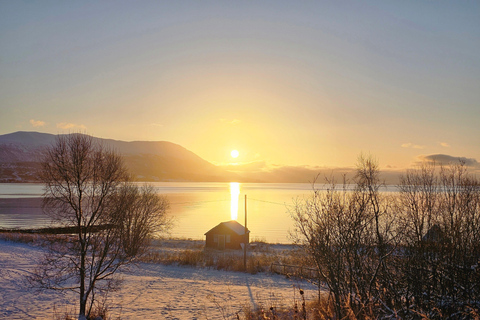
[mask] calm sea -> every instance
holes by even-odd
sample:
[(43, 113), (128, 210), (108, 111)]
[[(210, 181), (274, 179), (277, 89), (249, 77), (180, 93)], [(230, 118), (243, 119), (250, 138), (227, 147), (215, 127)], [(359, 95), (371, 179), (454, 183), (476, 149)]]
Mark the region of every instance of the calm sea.
[[(247, 198), (247, 225), (251, 232), (251, 240), (257, 239), (271, 242), (290, 243), (289, 233), (294, 225), (287, 208), (292, 205), (295, 198), (307, 196), (311, 193), (311, 184), (274, 183), (213, 183), (177, 182), (162, 182), (153, 184), (159, 194), (165, 195), (170, 203), (169, 215), (173, 217), (174, 225), (169, 234), (173, 237), (203, 239), (206, 232), (221, 222), (232, 220), (236, 220), (243, 225), (245, 220), (245, 194)], [(42, 184), (0, 184), (0, 227), (9, 228), (26, 228), (47, 226), (50, 222), (49, 218), (41, 212), (41, 197), (43, 190)]]

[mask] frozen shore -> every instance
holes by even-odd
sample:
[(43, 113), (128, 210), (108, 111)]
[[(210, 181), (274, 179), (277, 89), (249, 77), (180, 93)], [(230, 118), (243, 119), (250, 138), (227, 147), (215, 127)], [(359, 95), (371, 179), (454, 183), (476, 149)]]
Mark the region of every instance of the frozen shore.
[[(262, 306), (268, 308), (272, 306), (291, 306), (299, 297), (298, 288), (303, 288), (307, 299), (315, 299), (317, 288), (309, 283), (286, 278), (282, 276), (263, 273), (253, 275), (239, 272), (231, 272), (189, 267), (169, 266), (152, 263), (143, 263), (128, 272), (120, 272), (125, 281), (122, 290), (110, 294), (110, 316), (125, 319), (152, 319), (156, 318), (171, 319), (227, 319), (242, 311), (244, 306)], [(75, 311), (77, 298), (72, 293), (50, 292), (38, 293), (28, 288), (23, 278), (32, 271), (42, 254), (41, 249), (24, 244), (0, 240), (0, 318), (11, 319), (53, 319), (56, 310), (57, 314)]]

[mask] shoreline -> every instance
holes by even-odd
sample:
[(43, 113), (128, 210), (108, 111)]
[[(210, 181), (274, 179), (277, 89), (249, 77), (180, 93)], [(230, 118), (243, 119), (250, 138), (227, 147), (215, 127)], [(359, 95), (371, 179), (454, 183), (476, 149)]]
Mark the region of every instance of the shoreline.
[[(66, 230), (71, 231), (72, 227), (52, 227), (23, 229), (17, 228), (6, 228), (0, 227), (0, 240), (3, 238), (2, 235), (9, 234), (16, 235), (14, 234), (23, 235), (36, 235), (40, 236), (47, 235), (57, 235), (74, 234), (71, 232), (57, 233), (48, 231), (64, 231)], [(205, 245), (206, 239), (199, 239), (183, 237), (175, 237), (163, 236), (152, 239), (152, 246), (158, 246), (162, 243), (172, 246), (181, 246), (187, 244), (191, 244), (192, 246)], [(249, 244), (250, 248), (254, 247), (273, 246), (286, 249), (296, 247), (295, 243), (284, 243), (268, 242), (264, 240), (253, 239)], [(226, 249), (225, 252), (232, 251), (236, 250)]]

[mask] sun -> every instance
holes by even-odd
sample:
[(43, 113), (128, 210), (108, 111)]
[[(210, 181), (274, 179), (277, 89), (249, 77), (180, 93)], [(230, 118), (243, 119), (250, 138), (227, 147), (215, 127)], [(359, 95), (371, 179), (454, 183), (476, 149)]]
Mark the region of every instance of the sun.
[(232, 150), (231, 153), (230, 152), (232, 158), (237, 158), (239, 156), (239, 152), (236, 150)]

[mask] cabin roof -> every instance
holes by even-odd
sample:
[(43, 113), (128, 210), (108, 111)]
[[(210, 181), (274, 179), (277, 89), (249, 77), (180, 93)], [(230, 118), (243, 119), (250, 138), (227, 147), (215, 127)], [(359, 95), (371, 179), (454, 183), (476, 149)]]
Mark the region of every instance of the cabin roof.
[(434, 224), (427, 232), (423, 237), (423, 241), (438, 242), (442, 241), (443, 238), (444, 240), (444, 233), (442, 229), (438, 224)]
[[(234, 220), (230, 220), (232, 221), (223, 222), (219, 224), (205, 233), (205, 235), (222, 225), (228, 228), (234, 232), (239, 235), (244, 235), (245, 233), (245, 227), (241, 225), (241, 224)], [(247, 227), (247, 233), (251, 233), (250, 232)]]

